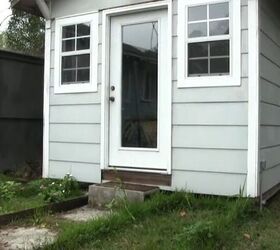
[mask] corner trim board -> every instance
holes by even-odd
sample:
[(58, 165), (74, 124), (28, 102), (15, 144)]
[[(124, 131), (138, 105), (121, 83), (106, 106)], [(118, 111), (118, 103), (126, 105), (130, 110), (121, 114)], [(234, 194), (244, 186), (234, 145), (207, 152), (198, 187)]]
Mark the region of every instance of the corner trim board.
[(259, 0), (248, 0), (248, 44), (250, 44), (249, 49), (249, 60), (248, 58), (249, 71), (248, 75), (249, 77), (249, 82), (248, 95), (249, 99), (248, 108), (248, 159), (247, 163), (248, 167), (247, 180), (247, 196), (253, 197), (257, 197), (259, 194), (259, 189), (258, 185), (259, 179), (259, 136), (260, 130), (259, 126), (260, 122), (260, 113), (259, 74)]
[(45, 35), (45, 56), (44, 77), (44, 103), (43, 128), (43, 178), (47, 178), (49, 174), (49, 96), (50, 74), (50, 70), (51, 38), (51, 21), (47, 19), (45, 27), (46, 30)]

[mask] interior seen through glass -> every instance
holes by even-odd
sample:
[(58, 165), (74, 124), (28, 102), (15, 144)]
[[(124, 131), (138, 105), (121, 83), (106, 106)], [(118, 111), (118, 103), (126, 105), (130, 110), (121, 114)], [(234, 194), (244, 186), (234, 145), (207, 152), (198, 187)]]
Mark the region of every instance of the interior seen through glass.
[(209, 42), (193, 43), (188, 43), (188, 75), (224, 75), (229, 74), (230, 70), (230, 44), (229, 40), (224, 40), (220, 41)]
[(157, 130), (158, 118), (158, 32), (158, 22), (149, 22), (145, 23), (122, 26), (122, 91), (121, 114), (122, 128), (121, 126), (122, 135), (121, 137), (122, 147), (155, 148), (157, 148), (158, 128)]

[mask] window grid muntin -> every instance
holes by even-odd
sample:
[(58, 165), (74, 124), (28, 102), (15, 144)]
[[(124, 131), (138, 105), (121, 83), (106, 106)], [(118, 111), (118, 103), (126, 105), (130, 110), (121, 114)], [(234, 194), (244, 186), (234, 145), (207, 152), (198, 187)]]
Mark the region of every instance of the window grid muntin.
[[(208, 60), (208, 73), (206, 74), (188, 74), (188, 76), (218, 76), (229, 75), (230, 71), (229, 73), (211, 73), (211, 60), (214, 59), (229, 59), (229, 64), (230, 62), (230, 58), (231, 58), (230, 54), (231, 50), (231, 47), (230, 40), (228, 46), (230, 47), (228, 48), (229, 54), (227, 55), (223, 55), (215, 56), (211, 55), (211, 43), (215, 42), (219, 42), (217, 41), (210, 41), (208, 42), (201, 42), (203, 43), (207, 43), (207, 56), (195, 57), (188, 57), (188, 72), (189, 70), (189, 63), (190, 61), (201, 60)], [(187, 50), (189, 50), (189, 44), (194, 44), (192, 43), (188, 43), (187, 46)], [(227, 40), (220, 40), (223, 41), (229, 41)]]
[[(231, 6), (230, 1), (223, 1), (215, 3), (209, 3), (194, 5), (190, 5), (186, 6), (186, 45), (185, 43), (187, 59), (185, 62), (188, 66), (185, 68), (187, 77), (213, 76), (218, 76), (231, 75), (232, 47), (232, 38), (231, 33), (232, 35), (231, 18)], [(196, 60), (192, 58), (189, 58), (188, 53), (188, 45), (192, 43), (201, 43), (204, 42), (208, 42), (208, 57), (202, 58), (200, 59), (208, 59), (208, 74), (189, 74), (189, 62), (191, 60)], [(222, 56), (222, 58), (229, 58), (229, 73), (211, 73), (210, 70), (211, 66), (210, 61), (216, 57), (210, 57), (210, 43), (217, 41), (229, 40), (229, 56)], [(219, 3), (228, 3), (229, 13), (229, 17), (218, 18), (210, 19), (210, 5), (214, 5)], [(229, 34), (210, 36), (210, 22), (221, 21), (225, 21), (223, 20), (228, 20), (229, 24)], [(189, 8), (198, 6), (206, 6), (207, 10), (207, 19), (193, 21), (189, 21)], [(207, 36), (195, 37), (189, 37), (189, 24), (203, 23), (207, 22)]]
[[(61, 55), (61, 62), (60, 64), (61, 70), (60, 85), (81, 84), (83, 84), (90, 83), (91, 79), (91, 23), (87, 22), (83, 22), (85, 23), (80, 23), (69, 25), (61, 26), (61, 51), (60, 49)], [(72, 69), (67, 68), (63, 68), (62, 62), (64, 57), (68, 57), (69, 56), (76, 56), (76, 62), (75, 60), (76, 67)], [(84, 67), (82, 68), (78, 67), (78, 61), (77, 56), (79, 56), (80, 55), (89, 55), (89, 67)], [(77, 40), (83, 38), (89, 38), (89, 49), (79, 50), (77, 50)], [(64, 71), (65, 72), (70, 71), (74, 71), (75, 69), (75, 81), (73, 82), (63, 82), (62, 76)], [(63, 28), (65, 27), (72, 26), (75, 25), (75, 36), (71, 37), (63, 38)], [(89, 35), (79, 36), (77, 35), (78, 31), (78, 25), (81, 25), (79, 24), (84, 24), (89, 25)], [(75, 46), (75, 50), (69, 51), (63, 51), (63, 42), (69, 40), (74, 40)], [(89, 70), (89, 80), (87, 81), (78, 81), (78, 70), (84, 70)]]

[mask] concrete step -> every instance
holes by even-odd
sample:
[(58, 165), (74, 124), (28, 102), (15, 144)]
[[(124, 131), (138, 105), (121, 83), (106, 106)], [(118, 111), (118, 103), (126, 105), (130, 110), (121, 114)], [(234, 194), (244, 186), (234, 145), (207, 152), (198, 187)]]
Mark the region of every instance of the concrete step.
[(125, 199), (130, 202), (143, 202), (146, 198), (155, 193), (159, 191), (159, 188), (154, 186), (150, 186), (138, 184), (124, 183), (112, 182), (108, 182), (102, 184), (89, 186), (89, 206), (94, 207), (99, 206), (103, 206), (110, 203), (113, 200), (121, 199)]

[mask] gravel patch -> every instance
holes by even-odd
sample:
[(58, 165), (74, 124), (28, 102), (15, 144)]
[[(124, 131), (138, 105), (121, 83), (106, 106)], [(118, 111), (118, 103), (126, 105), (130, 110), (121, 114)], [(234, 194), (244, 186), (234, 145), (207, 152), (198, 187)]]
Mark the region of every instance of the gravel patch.
[(45, 228), (30, 227), (30, 228), (23, 227), (19, 227), (17, 228), (12, 228), (4, 229), (0, 231), (0, 249), (7, 250), (30, 250), (34, 248), (34, 247), (38, 247), (54, 241), (56, 236), (56, 234)]
[(66, 219), (79, 222), (83, 222), (87, 221), (101, 217), (109, 215), (110, 213), (109, 211), (94, 209), (87, 206), (83, 206), (85, 207), (78, 208), (62, 214), (60, 214), (60, 217)]

